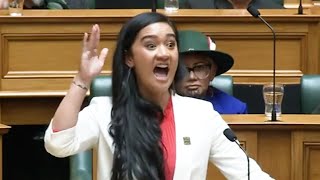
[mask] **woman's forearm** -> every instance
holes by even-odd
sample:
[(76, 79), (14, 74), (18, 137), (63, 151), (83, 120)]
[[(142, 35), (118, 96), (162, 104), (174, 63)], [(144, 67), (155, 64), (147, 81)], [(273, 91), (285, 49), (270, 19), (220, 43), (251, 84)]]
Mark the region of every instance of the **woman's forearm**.
[(80, 81), (76, 76), (72, 82), (68, 91), (66, 95), (61, 102), (58, 107), (56, 111), (52, 120), (52, 126), (53, 130), (58, 131), (64, 130), (75, 126), (77, 122), (78, 116), (80, 110), (88, 89), (90, 85), (90, 83), (85, 83)]

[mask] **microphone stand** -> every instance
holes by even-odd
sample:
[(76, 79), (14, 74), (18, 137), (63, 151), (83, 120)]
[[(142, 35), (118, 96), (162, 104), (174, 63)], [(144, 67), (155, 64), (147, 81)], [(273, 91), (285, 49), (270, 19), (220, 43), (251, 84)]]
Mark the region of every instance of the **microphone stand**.
[(240, 144), (236, 141), (237, 139), (234, 141), (245, 154), (247, 159), (248, 168), (247, 169), (248, 180), (250, 180), (250, 162), (249, 157), (247, 153)]
[(157, 0), (153, 0), (152, 8), (152, 12), (156, 12), (157, 6)]
[(271, 121), (277, 121), (276, 113), (275, 100), (275, 95), (276, 73), (276, 35), (274, 30), (272, 26), (268, 23), (260, 16), (260, 12), (255, 8), (253, 6), (249, 6), (247, 9), (247, 10), (253, 17), (258, 18), (265, 24), (266, 24), (271, 31), (272, 31), (273, 35), (273, 100), (271, 116)]
[(299, 1), (298, 14), (301, 15), (303, 14), (303, 11), (302, 0)]
[(276, 37), (274, 29), (259, 15), (258, 14), (258, 18), (266, 24), (272, 32), (273, 34), (273, 100), (271, 117), (271, 121), (277, 121), (276, 114), (275, 99), (276, 95), (275, 97), (275, 91), (276, 91), (275, 87), (276, 81), (275, 82), (276, 78), (276, 52), (275, 54), (276, 50)]

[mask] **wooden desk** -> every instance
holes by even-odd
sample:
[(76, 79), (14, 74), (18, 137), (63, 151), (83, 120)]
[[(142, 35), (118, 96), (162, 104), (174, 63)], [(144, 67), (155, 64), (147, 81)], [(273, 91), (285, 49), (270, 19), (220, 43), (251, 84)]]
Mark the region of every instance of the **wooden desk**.
[(2, 180), (3, 176), (2, 165), (3, 160), (2, 159), (2, 135), (6, 134), (9, 130), (10, 128), (11, 127), (1, 124), (0, 125), (0, 180)]
[[(320, 115), (282, 115), (280, 122), (265, 122), (265, 118), (264, 115), (223, 115), (224, 118), (235, 132), (239, 140), (250, 156), (255, 159), (262, 168), (265, 171), (278, 180), (315, 180), (320, 179)], [(219, 173), (211, 164), (208, 171), (208, 180), (218, 179), (216, 177)], [(224, 179), (220, 174), (219, 179)]]

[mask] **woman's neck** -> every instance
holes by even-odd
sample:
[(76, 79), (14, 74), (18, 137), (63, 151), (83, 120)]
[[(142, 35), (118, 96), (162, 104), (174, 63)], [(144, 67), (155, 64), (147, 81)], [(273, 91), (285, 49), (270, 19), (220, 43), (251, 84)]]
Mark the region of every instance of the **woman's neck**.
[(166, 107), (170, 98), (171, 94), (169, 90), (168, 91), (160, 92), (154, 92), (153, 90), (153, 93), (141, 92), (141, 95), (146, 99), (158, 105), (164, 110)]

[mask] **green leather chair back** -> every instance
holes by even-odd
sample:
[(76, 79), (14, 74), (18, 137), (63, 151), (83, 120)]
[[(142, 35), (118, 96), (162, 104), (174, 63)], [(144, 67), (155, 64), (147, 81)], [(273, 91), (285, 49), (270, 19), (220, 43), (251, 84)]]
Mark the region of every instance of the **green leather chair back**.
[[(92, 150), (87, 150), (87, 151), (79, 153), (70, 157), (70, 180), (92, 180)], [(111, 76), (97, 76), (93, 81), (90, 87), (90, 101), (93, 97), (104, 96), (111, 96), (112, 92), (111, 86), (112, 82), (112, 80)]]
[(213, 81), (211, 81), (211, 85), (216, 88), (230, 95), (233, 95), (233, 77), (229, 75), (222, 75), (215, 77)]
[[(90, 90), (90, 100), (92, 97), (103, 96), (111, 96), (112, 94), (111, 90), (112, 80), (111, 76), (97, 76), (93, 81)], [(211, 85), (231, 95), (233, 95), (233, 80), (232, 76), (228, 75), (222, 75), (215, 77), (213, 81), (212, 80)]]
[(301, 79), (301, 103), (302, 113), (304, 113), (308, 114), (313, 112), (320, 103), (320, 75), (303, 75)]
[(284, 5), (284, 0), (272, 0), (277, 4)]
[(110, 76), (97, 76), (93, 81), (90, 88), (90, 99), (94, 97), (103, 96), (112, 96), (112, 77)]
[(92, 150), (87, 150), (87, 151), (76, 154), (70, 157), (70, 180), (92, 180)]

